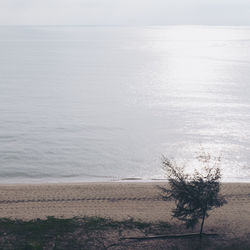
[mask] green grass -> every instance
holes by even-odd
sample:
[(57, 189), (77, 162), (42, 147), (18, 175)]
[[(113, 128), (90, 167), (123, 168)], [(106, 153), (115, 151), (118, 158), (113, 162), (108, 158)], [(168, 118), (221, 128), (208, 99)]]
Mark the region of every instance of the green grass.
[[(97, 250), (99, 245), (101, 245), (101, 249), (106, 247), (102, 245), (102, 239), (106, 233), (119, 232), (120, 234), (124, 230), (142, 230), (150, 228), (151, 224), (133, 220), (133, 219), (122, 221), (114, 221), (110, 219), (100, 218), (99, 217), (64, 219), (58, 219), (53, 217), (49, 217), (45, 220), (40, 220), (40, 219), (28, 221), (4, 219), (0, 219), (0, 249), (32, 249), (36, 250), (43, 249), (88, 249), (96, 247)], [(117, 234), (116, 238), (120, 238)]]
[(4, 219), (0, 219), (0, 249), (3, 250), (40, 250), (49, 249), (53, 250), (64, 249), (76, 250), (87, 249), (89, 250), (94, 249), (154, 249), (186, 250), (204, 249), (227, 250), (246, 250), (250, 249), (250, 242), (247, 238), (241, 239), (228, 239), (223, 235), (215, 238), (193, 239), (162, 239), (142, 241), (130, 240), (121, 240), (121, 238), (129, 236), (140, 236), (186, 232), (184, 227), (164, 222), (154, 223), (148, 223), (131, 219), (122, 221), (115, 221), (110, 219), (95, 217), (64, 219), (59, 219), (52, 217), (48, 217), (45, 221), (40, 219), (28, 221)]
[(29, 221), (3, 219), (0, 220), (0, 238), (1, 236), (0, 245), (0, 249), (41, 249), (45, 246), (50, 242), (55, 242), (59, 240), (62, 236), (75, 230), (78, 226), (75, 220), (69, 219), (57, 219), (53, 217), (48, 217), (47, 220), (38, 220), (40, 219)]

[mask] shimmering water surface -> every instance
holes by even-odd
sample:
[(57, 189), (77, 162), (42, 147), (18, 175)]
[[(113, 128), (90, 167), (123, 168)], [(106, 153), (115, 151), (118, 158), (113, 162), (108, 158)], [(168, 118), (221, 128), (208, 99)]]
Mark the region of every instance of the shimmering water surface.
[(163, 177), (160, 162), (161, 155), (165, 154), (180, 161), (189, 163), (201, 145), (214, 155), (222, 154), (222, 166), (225, 181), (250, 181), (250, 27), (171, 26), (165, 27), (37, 27), (7, 27), (1, 26), (0, 31), (0, 183), (66, 181), (105, 181), (136, 177), (146, 180)]

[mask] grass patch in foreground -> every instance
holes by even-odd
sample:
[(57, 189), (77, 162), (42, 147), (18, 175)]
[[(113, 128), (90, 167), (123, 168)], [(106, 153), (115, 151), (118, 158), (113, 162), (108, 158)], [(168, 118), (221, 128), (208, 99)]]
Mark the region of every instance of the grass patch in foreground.
[(79, 250), (84, 249), (144, 249), (169, 249), (174, 250), (185, 249), (189, 250), (202, 249), (221, 249), (225, 250), (250, 249), (250, 242), (243, 239), (227, 239), (223, 236), (209, 239), (205, 238), (200, 241), (199, 239), (162, 239), (141, 241), (137, 240), (121, 240), (121, 238), (133, 236), (141, 236), (178, 233), (185, 232), (185, 228), (177, 225), (171, 225), (165, 222), (153, 223), (149, 223), (138, 221), (132, 219), (121, 221), (116, 221), (109, 219), (93, 217), (66, 219), (59, 219), (52, 217), (48, 217), (45, 221), (40, 219), (28, 221), (4, 219), (0, 219), (0, 249), (36, 250), (45, 249), (51, 249), (55, 250), (62, 249), (75, 249)]
[(52, 217), (48, 217), (45, 221), (39, 219), (28, 221), (4, 219), (0, 219), (0, 249), (58, 249), (105, 249), (106, 247), (104, 241), (109, 241), (106, 236), (109, 235), (113, 235), (118, 241), (122, 231), (129, 230), (145, 230), (151, 228), (151, 224), (133, 220), (133, 219), (122, 221), (114, 221), (110, 219), (95, 217), (78, 218), (68, 219), (60, 219)]

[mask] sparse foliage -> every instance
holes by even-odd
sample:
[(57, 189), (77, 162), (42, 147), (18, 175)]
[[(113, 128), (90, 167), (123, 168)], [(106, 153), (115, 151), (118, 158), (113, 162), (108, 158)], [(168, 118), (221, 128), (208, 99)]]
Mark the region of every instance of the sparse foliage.
[[(166, 157), (163, 157), (162, 162), (164, 170), (168, 179), (170, 188), (159, 187), (162, 191), (162, 197), (167, 200), (175, 200), (176, 204), (176, 208), (173, 209), (173, 217), (185, 222), (186, 226), (193, 228), (199, 221), (201, 218), (200, 235), (202, 235), (203, 227), (205, 218), (209, 216), (208, 211), (221, 206), (226, 203), (225, 198), (219, 194), (220, 190), (220, 185), (221, 173), (219, 165), (220, 165), (220, 157), (212, 159), (211, 155), (205, 152), (203, 152), (198, 155), (197, 159), (201, 164), (201, 171), (195, 170), (193, 174), (187, 174), (184, 167), (179, 167), (176, 162), (171, 160)], [(211, 167), (211, 162), (213, 163)]]

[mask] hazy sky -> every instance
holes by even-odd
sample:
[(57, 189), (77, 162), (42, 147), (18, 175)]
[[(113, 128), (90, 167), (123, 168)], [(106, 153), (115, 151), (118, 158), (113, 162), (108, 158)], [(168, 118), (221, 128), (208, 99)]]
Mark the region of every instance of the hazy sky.
[(250, 25), (250, 0), (0, 0), (0, 25), (22, 24), (33, 25), (46, 25), (50, 24), (55, 25), (65, 24), (96, 25), (156, 25), (179, 24), (197, 24), (220, 25)]

